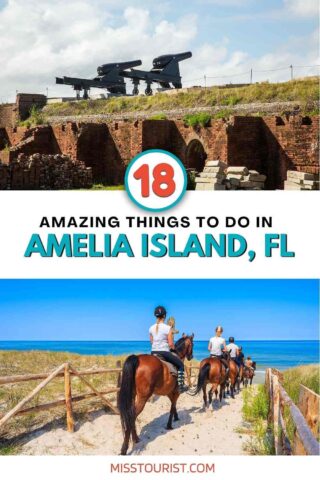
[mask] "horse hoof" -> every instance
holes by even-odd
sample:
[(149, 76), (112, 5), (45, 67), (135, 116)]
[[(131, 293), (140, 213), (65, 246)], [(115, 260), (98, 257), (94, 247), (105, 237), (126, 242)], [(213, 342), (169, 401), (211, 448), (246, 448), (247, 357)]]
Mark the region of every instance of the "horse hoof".
[(167, 430), (173, 430), (173, 427), (168, 425), (166, 427)]
[(174, 419), (174, 422), (179, 421), (179, 418), (178, 417)]
[(139, 443), (140, 442), (140, 438), (138, 437), (132, 441), (135, 443)]

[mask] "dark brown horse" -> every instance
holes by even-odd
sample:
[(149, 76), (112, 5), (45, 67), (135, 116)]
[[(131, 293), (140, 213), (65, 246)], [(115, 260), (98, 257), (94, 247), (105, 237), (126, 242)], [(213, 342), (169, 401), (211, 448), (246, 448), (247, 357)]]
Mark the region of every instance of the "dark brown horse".
[[(227, 379), (226, 368), (219, 358), (215, 357), (208, 357), (201, 361), (196, 389), (193, 393), (194, 395), (198, 394), (202, 389), (203, 393), (204, 406), (207, 408), (211, 405), (214, 392), (217, 399), (218, 391), (219, 386), (220, 388), (219, 397), (220, 403), (224, 395), (224, 391)], [(209, 404), (207, 398), (207, 385), (211, 383), (211, 387), (209, 391)]]
[[(177, 400), (179, 396), (177, 385), (177, 378), (171, 374), (168, 367), (157, 356), (151, 355), (144, 354), (140, 355), (130, 355), (126, 360), (123, 367), (121, 385), (118, 400), (118, 405), (124, 437), (121, 453), (124, 456), (127, 452), (131, 435), (133, 443), (137, 443), (139, 440), (136, 430), (136, 418), (142, 412), (148, 399), (154, 394), (164, 396), (168, 396), (171, 402), (171, 407), (167, 425), (167, 429), (172, 429), (172, 420), (179, 420), (176, 407)], [(193, 356), (193, 343), (194, 333), (190, 336), (184, 336), (175, 343), (175, 348), (178, 355), (181, 360), (186, 359), (191, 360)]]
[(247, 387), (249, 383), (252, 385), (253, 378), (255, 374), (256, 364), (256, 362), (252, 362), (252, 368), (245, 366), (244, 365), (243, 376), (243, 384), (245, 388)]

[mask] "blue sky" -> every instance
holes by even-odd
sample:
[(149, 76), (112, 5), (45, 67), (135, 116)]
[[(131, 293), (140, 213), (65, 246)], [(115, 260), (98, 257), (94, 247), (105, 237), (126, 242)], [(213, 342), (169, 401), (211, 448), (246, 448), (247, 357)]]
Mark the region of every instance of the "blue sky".
[(179, 332), (195, 333), (197, 339), (204, 340), (212, 336), (215, 326), (221, 323), (224, 327), (226, 337), (232, 335), (243, 340), (256, 339), (317, 339), (319, 325), (319, 282), (314, 280), (100, 280), (0, 280), (0, 340), (148, 340), (148, 327), (153, 323), (153, 310), (156, 305), (163, 304), (168, 310), (168, 315), (175, 316)]
[[(203, 84), (206, 73), (208, 84), (248, 81), (249, 75), (240, 75), (252, 68), (256, 71), (252, 80), (282, 81), (289, 79), (289, 69), (278, 70), (291, 64), (298, 66), (319, 64), (318, 53), (318, 0), (134, 0), (41, 0), (0, 0), (0, 62), (0, 101), (13, 100), (16, 91), (46, 93), (47, 87), (50, 95), (71, 95), (71, 88), (64, 86), (56, 86), (54, 77), (63, 75), (89, 77), (95, 75), (96, 67), (103, 63), (141, 58), (145, 68), (149, 70), (153, 58), (161, 54), (179, 51), (192, 50), (193, 58), (180, 64), (185, 86)], [(294, 72), (297, 77), (320, 72), (318, 68), (296, 68)], [(259, 73), (258, 71), (270, 69), (276, 71)], [(226, 76), (218, 79), (209, 77)]]

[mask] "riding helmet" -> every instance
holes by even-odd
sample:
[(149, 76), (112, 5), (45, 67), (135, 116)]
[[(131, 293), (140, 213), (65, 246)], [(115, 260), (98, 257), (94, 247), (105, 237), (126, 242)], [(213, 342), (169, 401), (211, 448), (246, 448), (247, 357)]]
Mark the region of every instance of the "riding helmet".
[(157, 306), (155, 309), (154, 313), (155, 317), (166, 317), (167, 311), (166, 313), (166, 309), (162, 306)]

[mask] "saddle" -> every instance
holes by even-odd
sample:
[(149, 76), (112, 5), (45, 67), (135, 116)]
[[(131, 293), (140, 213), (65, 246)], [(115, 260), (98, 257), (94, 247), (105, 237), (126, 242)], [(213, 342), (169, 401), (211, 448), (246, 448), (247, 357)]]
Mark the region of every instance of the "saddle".
[(157, 357), (158, 357), (161, 362), (166, 365), (169, 370), (169, 373), (173, 376), (177, 377), (178, 375), (178, 371), (176, 367), (171, 363), (165, 360), (164, 359), (160, 354), (152, 354)]

